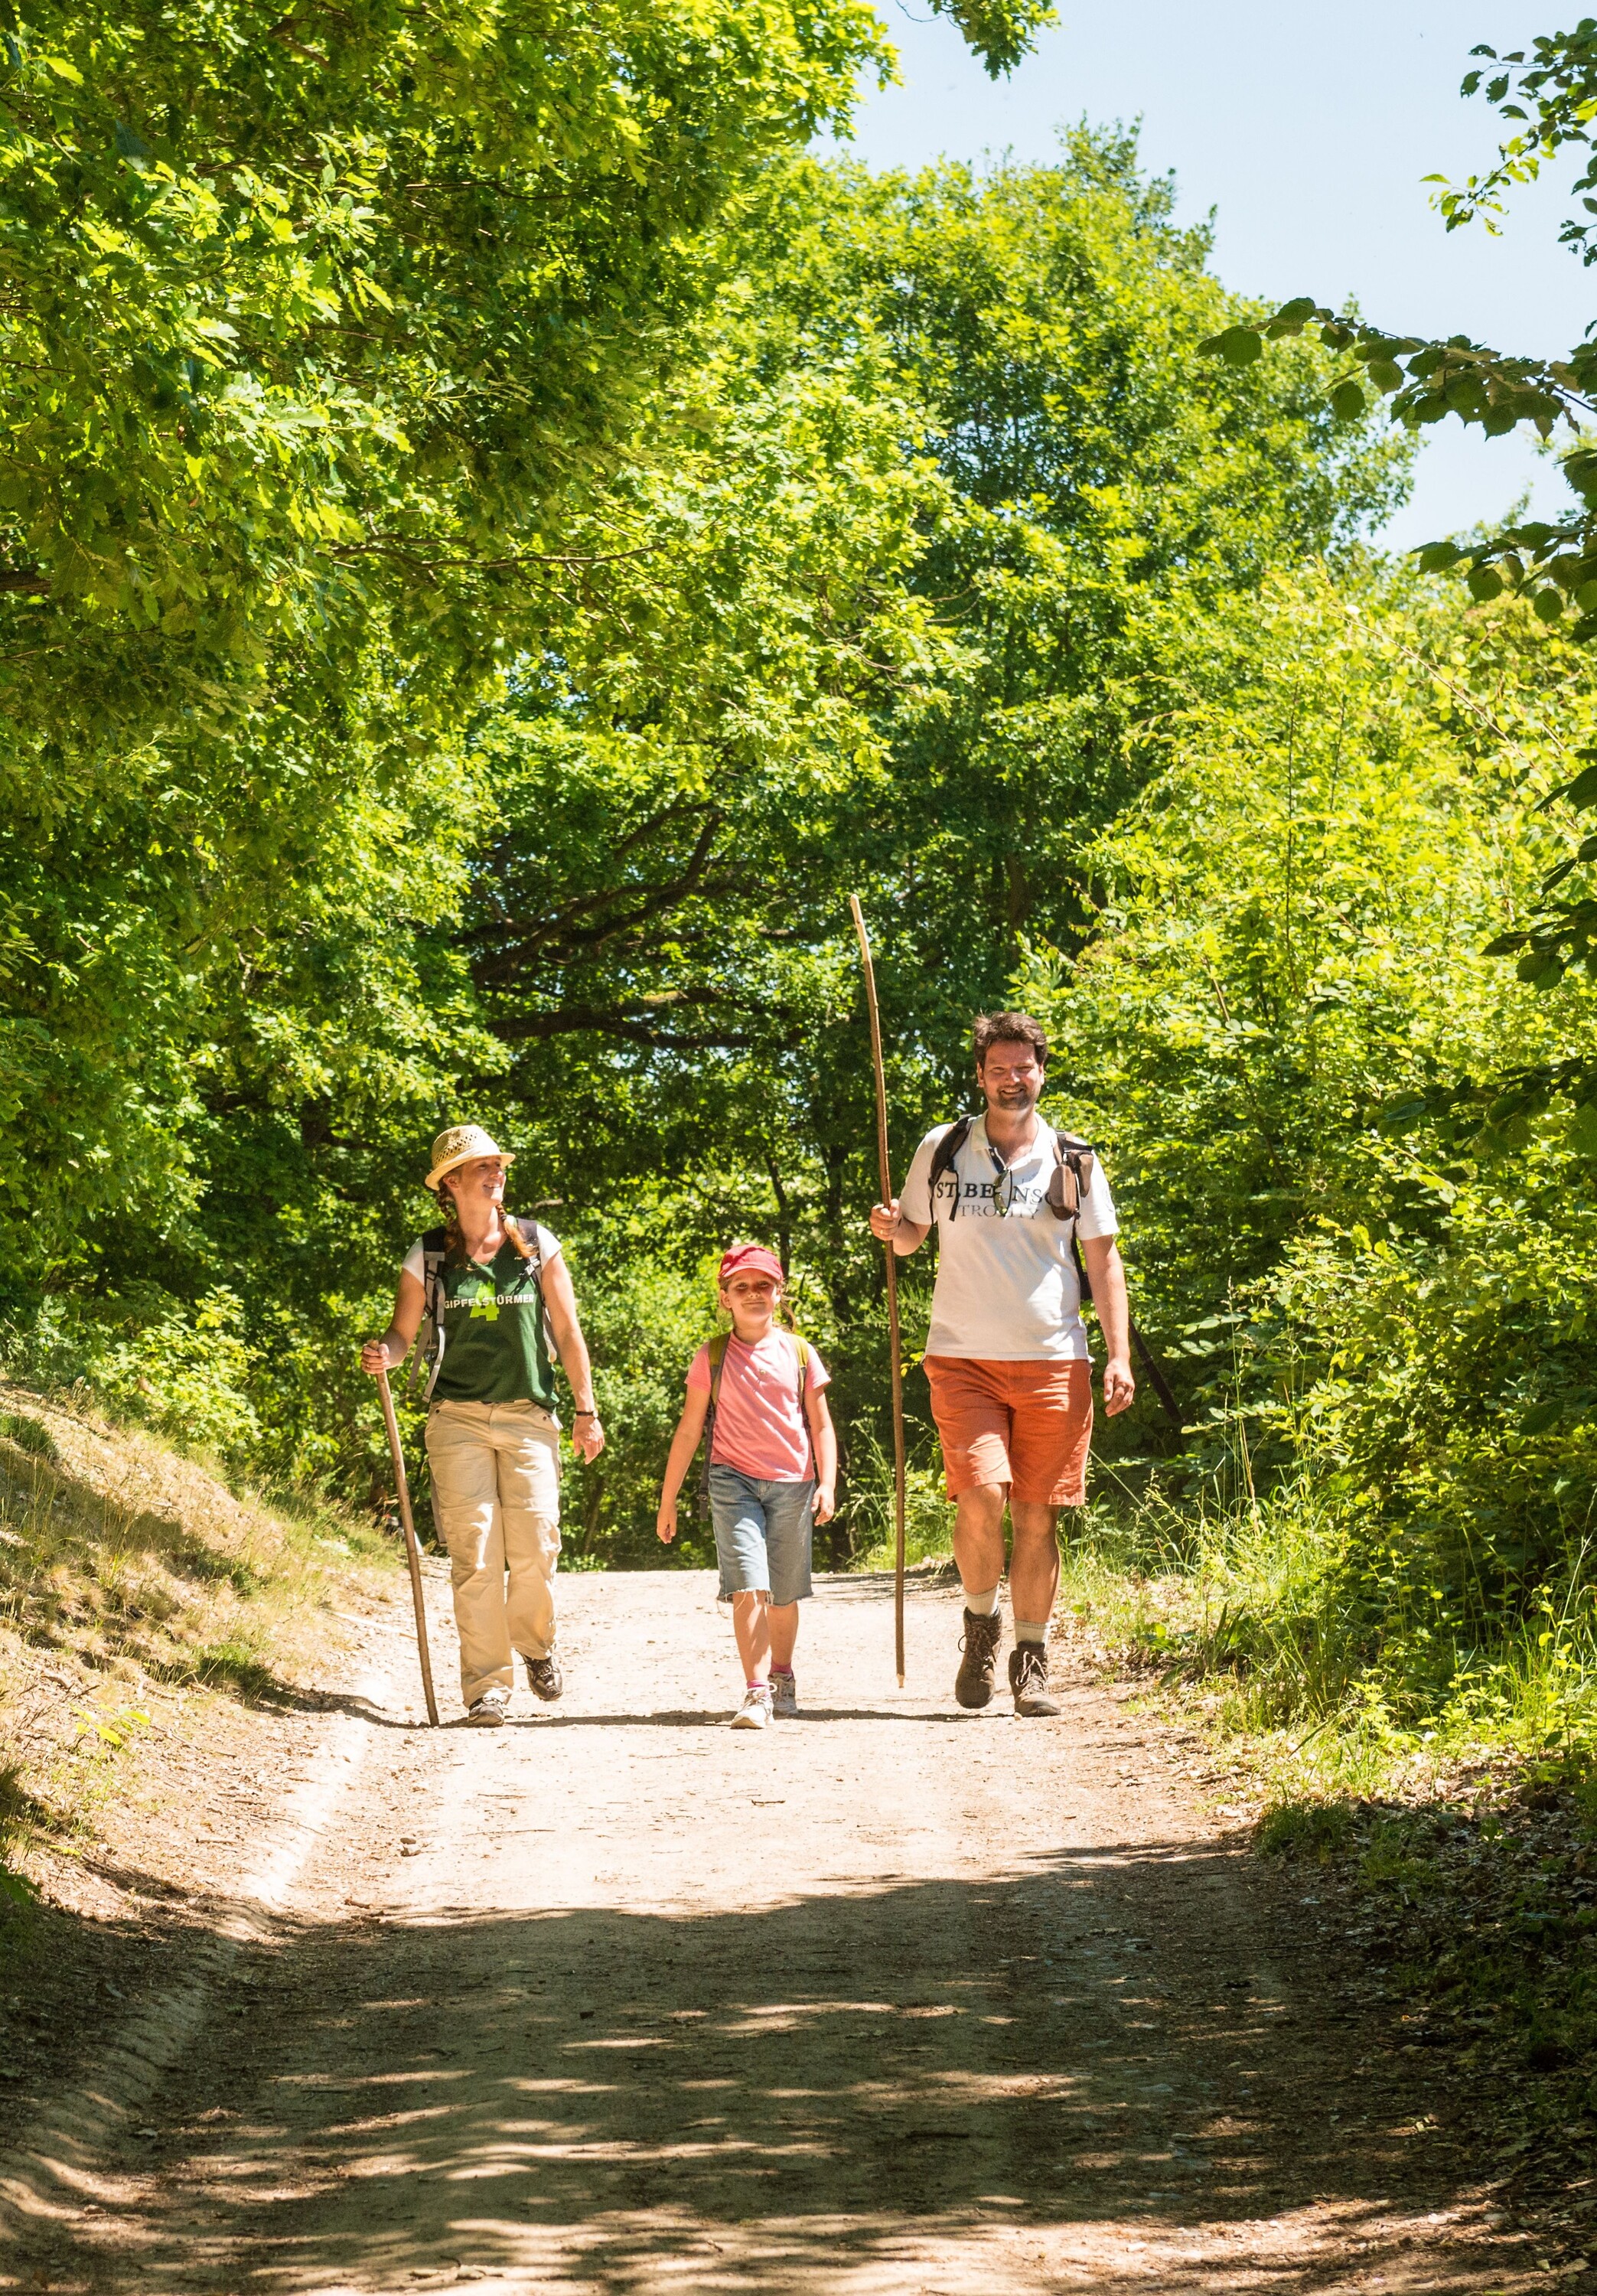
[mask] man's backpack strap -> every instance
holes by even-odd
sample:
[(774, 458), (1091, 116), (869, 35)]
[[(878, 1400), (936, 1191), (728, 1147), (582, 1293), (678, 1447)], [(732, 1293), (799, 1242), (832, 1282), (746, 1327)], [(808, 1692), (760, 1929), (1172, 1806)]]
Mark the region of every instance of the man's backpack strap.
[(1046, 1193), (1046, 1201), (1055, 1218), (1077, 1219), (1092, 1185), (1094, 1162), (1093, 1152), (1086, 1142), (1067, 1133), (1053, 1133), (1055, 1162)]
[[(1054, 1163), (1044, 1201), (1056, 1219), (1077, 1219), (1092, 1185), (1095, 1156), (1089, 1144), (1071, 1134), (1054, 1132)], [(970, 1136), (973, 1119), (966, 1115), (954, 1121), (945, 1133), (934, 1151), (929, 1175), (929, 1194), (935, 1226), (937, 1218), (938, 1185), (954, 1168), (957, 1156)], [(947, 1213), (951, 1220), (958, 1216), (960, 1197), (956, 1181)]]
[[(955, 1119), (944, 1134), (934, 1151), (929, 1175), (928, 1188), (933, 1226), (938, 1221), (938, 1189), (941, 1182), (954, 1168), (956, 1157), (970, 1136), (973, 1119), (967, 1115)], [(948, 1214), (950, 1221), (957, 1217), (960, 1198), (956, 1174)]]
[(430, 1368), (422, 1398), (430, 1401), (441, 1366), (445, 1343), (444, 1320), (441, 1311), (442, 1272), (447, 1250), (447, 1230), (443, 1226), (425, 1232), (422, 1239), (423, 1300), (423, 1315), (405, 1391), (407, 1400), (412, 1395), (423, 1362), (430, 1362)]

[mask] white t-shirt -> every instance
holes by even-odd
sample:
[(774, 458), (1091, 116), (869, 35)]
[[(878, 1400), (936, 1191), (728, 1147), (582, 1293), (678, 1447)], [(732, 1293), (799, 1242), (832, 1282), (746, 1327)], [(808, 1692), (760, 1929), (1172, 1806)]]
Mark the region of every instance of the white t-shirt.
[[(542, 1224), (517, 1218), (524, 1238), (529, 1226), (534, 1230), (543, 1264), (546, 1265), (560, 1257), (561, 1248), (557, 1239)], [(402, 1263), (402, 1272), (410, 1275), (419, 1283), (424, 1281), (424, 1264), (422, 1241), (417, 1238)]]
[[(1070, 1247), (1073, 1232), (1085, 1240), (1112, 1236), (1118, 1231), (1115, 1209), (1101, 1164), (1094, 1154), (1091, 1183), (1077, 1221), (1056, 1219), (1044, 1200), (1055, 1165), (1053, 1128), (1039, 1119), (1033, 1146), (1001, 1174), (987, 1141), (984, 1119), (978, 1119), (938, 1187), (937, 1218), (938, 1263), (926, 1354), (1000, 1361), (1086, 1358), (1090, 1350), (1080, 1315), (1080, 1291)], [(927, 1135), (916, 1151), (900, 1200), (903, 1215), (921, 1226), (935, 1224), (929, 1179), (935, 1147), (951, 1128), (945, 1124)]]

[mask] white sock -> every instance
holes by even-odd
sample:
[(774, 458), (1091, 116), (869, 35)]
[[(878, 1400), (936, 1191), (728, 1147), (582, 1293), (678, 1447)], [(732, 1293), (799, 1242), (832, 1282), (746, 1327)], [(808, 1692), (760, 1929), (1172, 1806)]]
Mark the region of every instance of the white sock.
[(998, 1613), (1001, 1582), (984, 1592), (979, 1593), (965, 1592), (964, 1598), (965, 1607), (971, 1614), (981, 1617), (990, 1617)]
[(1014, 1634), (1017, 1644), (1030, 1644), (1045, 1646), (1048, 1623), (1046, 1620), (1036, 1621), (1023, 1620), (1017, 1616), (1014, 1620)]

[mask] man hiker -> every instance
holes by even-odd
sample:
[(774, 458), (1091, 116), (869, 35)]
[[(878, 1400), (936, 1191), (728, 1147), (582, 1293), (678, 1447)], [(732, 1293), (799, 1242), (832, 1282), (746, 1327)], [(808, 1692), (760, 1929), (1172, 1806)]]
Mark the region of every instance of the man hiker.
[(1024, 1013), (979, 1017), (974, 1029), (975, 1073), (986, 1103), (982, 1115), (930, 1131), (917, 1148), (900, 1198), (871, 1212), (872, 1234), (905, 1257), (938, 1228), (938, 1263), (924, 1364), (945, 1463), (947, 1496), (957, 1503), (953, 1546), (964, 1593), (964, 1637), (954, 1695), (969, 1710), (989, 1703), (1002, 1628), (998, 1602), (1005, 1560), (1003, 1517), (1007, 1500), (1011, 1530), (1010, 1576), (1015, 1639), (1008, 1672), (1017, 1715), (1054, 1715), (1061, 1710), (1047, 1691), (1046, 1632), (1059, 1587), (1058, 1512), (1084, 1505), (1093, 1413), (1090, 1357), (1072, 1243), (1078, 1242), (1108, 1350), (1102, 1382), (1106, 1412), (1118, 1414), (1134, 1400), (1127, 1301), (1113, 1203), (1099, 1161), (1085, 1144), (1056, 1132), (1036, 1114), (1049, 1054), (1044, 1029)]
[(373, 1375), (403, 1363), (425, 1315), (430, 1328), (423, 1352), (430, 1364), (426, 1438), (437, 1524), (449, 1554), (467, 1720), (479, 1726), (502, 1726), (510, 1706), (515, 1652), (524, 1660), (529, 1688), (542, 1701), (558, 1700), (564, 1685), (555, 1650), (553, 1582), (560, 1550), (558, 1421), (549, 1344), (551, 1337), (575, 1396), (574, 1447), (587, 1461), (602, 1450), (604, 1437), (594, 1404), (590, 1363), (560, 1243), (545, 1227), (503, 1210), (508, 1155), (478, 1126), (447, 1129), (434, 1141), (425, 1185), (438, 1196), (446, 1223), (417, 1241), (403, 1264), (390, 1327), (362, 1348), (361, 1367)]
[(774, 1322), (784, 1289), (782, 1263), (767, 1248), (745, 1242), (728, 1249), (719, 1266), (719, 1300), (733, 1328), (697, 1350), (687, 1373), (685, 1406), (669, 1449), (657, 1519), (657, 1536), (667, 1545), (676, 1534), (678, 1494), (708, 1420), (706, 1477), (720, 1573), (719, 1600), (729, 1601), (745, 1687), (731, 1726), (754, 1729), (798, 1712), (793, 1659), (801, 1601), (811, 1595), (812, 1526), (833, 1514), (838, 1446), (823, 1390), (831, 1377), (814, 1348)]

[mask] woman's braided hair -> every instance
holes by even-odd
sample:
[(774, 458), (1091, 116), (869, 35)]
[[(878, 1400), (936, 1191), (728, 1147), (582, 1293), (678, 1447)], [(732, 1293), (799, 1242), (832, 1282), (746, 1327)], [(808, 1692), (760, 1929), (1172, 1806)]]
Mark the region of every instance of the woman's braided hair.
[[(463, 1248), (463, 1235), (461, 1228), (457, 1203), (449, 1183), (449, 1177), (446, 1173), (438, 1179), (437, 1192), (442, 1204), (446, 1206), (446, 1249), (452, 1253)], [(513, 1215), (503, 1214), (506, 1233), (522, 1261), (530, 1261), (534, 1256), (533, 1249), (522, 1236), (519, 1222)]]

